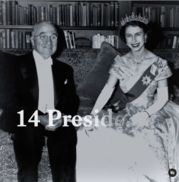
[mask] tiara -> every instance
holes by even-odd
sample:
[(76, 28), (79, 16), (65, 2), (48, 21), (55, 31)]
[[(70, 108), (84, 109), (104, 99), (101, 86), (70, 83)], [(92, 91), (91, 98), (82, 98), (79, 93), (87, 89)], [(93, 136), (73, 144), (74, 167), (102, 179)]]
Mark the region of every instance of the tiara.
[(139, 13), (138, 17), (137, 15), (134, 15), (133, 11), (131, 16), (127, 16), (126, 14), (126, 18), (122, 19), (121, 22), (121, 26), (124, 26), (127, 22), (134, 21), (139, 21), (145, 24), (148, 24), (149, 20), (148, 18), (144, 17), (142, 17)]

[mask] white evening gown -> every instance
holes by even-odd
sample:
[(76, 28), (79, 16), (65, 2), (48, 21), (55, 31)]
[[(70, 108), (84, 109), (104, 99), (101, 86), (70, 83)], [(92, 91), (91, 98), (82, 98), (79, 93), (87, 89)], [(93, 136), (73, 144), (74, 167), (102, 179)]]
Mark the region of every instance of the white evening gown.
[[(112, 118), (113, 125), (110, 127), (97, 127), (97, 129), (92, 131), (88, 131), (84, 128), (77, 131), (78, 138), (77, 149), (76, 182), (179, 182), (179, 170), (175, 177), (170, 177), (168, 173), (169, 169), (173, 168), (177, 170), (179, 162), (179, 106), (170, 101), (160, 110), (147, 119), (149, 126), (141, 128), (140, 130), (134, 127), (127, 127), (126, 123), (129, 119), (132, 116), (136, 113), (146, 109), (155, 102), (155, 91), (157, 87), (157, 81), (161, 79), (167, 78), (172, 75), (164, 59), (155, 59), (155, 57), (147, 58), (140, 67), (139, 72), (135, 72), (125, 64), (121, 58), (117, 57), (109, 73), (117, 76), (120, 80), (121, 89), (126, 92), (131, 88), (130, 84), (135, 83), (149, 65), (157, 60), (156, 65), (158, 65), (161, 70), (160, 74), (156, 76), (154, 80), (148, 83), (149, 85), (143, 93), (136, 99), (130, 103), (127, 104), (125, 108), (117, 113), (113, 113)], [(108, 111), (102, 110), (99, 115), (100, 120), (104, 115), (108, 114)], [(124, 68), (127, 73), (120, 74)], [(118, 117), (117, 122), (115, 119)]]

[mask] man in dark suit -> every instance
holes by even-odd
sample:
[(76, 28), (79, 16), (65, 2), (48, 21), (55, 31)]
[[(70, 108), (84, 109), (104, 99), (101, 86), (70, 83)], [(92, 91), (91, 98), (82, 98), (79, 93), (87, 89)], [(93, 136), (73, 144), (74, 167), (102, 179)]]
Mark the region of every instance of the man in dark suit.
[[(14, 101), (12, 101), (9, 112), (19, 111), (23, 110), (24, 114), (23, 123), (24, 127), (16, 126), (20, 124), (20, 113), (15, 115), (16, 121), (11, 125), (5, 127), (12, 127), (11, 131), (15, 132), (13, 141), (15, 154), (18, 167), (18, 182), (38, 182), (38, 165), (41, 159), (42, 149), (45, 142), (44, 136), (48, 136), (47, 143), (52, 177), (54, 182), (75, 182), (76, 143), (76, 131), (73, 125), (69, 123), (69, 127), (64, 127), (62, 118), (54, 121), (54, 126), (50, 128), (47, 127), (49, 120), (49, 115), (48, 110), (53, 110), (55, 109), (59, 111), (64, 115), (69, 115), (73, 116), (77, 113), (79, 101), (75, 91), (75, 85), (74, 85), (72, 68), (66, 64), (56, 60), (51, 57), (57, 50), (58, 33), (54, 25), (49, 22), (44, 21), (34, 25), (31, 40), (33, 50), (31, 53), (19, 57), (18, 61), (20, 68), (20, 73), (21, 77), (15, 97)], [(38, 111), (38, 120), (40, 120), (37, 127), (35, 127), (33, 122), (29, 122), (29, 119), (35, 111)], [(30, 120), (37, 120), (35, 117)], [(7, 116), (8, 112), (3, 112)]]

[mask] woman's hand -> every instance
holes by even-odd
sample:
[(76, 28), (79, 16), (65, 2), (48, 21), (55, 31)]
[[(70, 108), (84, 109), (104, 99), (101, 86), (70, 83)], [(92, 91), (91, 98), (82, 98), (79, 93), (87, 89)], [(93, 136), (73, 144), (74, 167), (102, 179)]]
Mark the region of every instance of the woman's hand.
[(95, 125), (95, 117), (92, 115), (88, 115), (84, 117), (82, 117), (82, 123), (85, 129), (85, 130), (90, 131), (94, 131), (92, 130), (97, 129)]
[(133, 126), (137, 126), (139, 128), (146, 126), (148, 127), (148, 120), (147, 122), (148, 114), (145, 112), (140, 112), (134, 115), (130, 118), (131, 121)]

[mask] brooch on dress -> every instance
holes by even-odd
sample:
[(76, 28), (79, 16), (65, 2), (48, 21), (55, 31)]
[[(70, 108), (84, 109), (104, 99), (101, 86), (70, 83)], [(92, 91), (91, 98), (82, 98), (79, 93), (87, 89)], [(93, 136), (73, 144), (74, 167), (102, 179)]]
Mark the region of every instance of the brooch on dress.
[(149, 85), (150, 84), (152, 80), (151, 80), (150, 76), (146, 76), (148, 75), (142, 77), (142, 81), (143, 85)]

